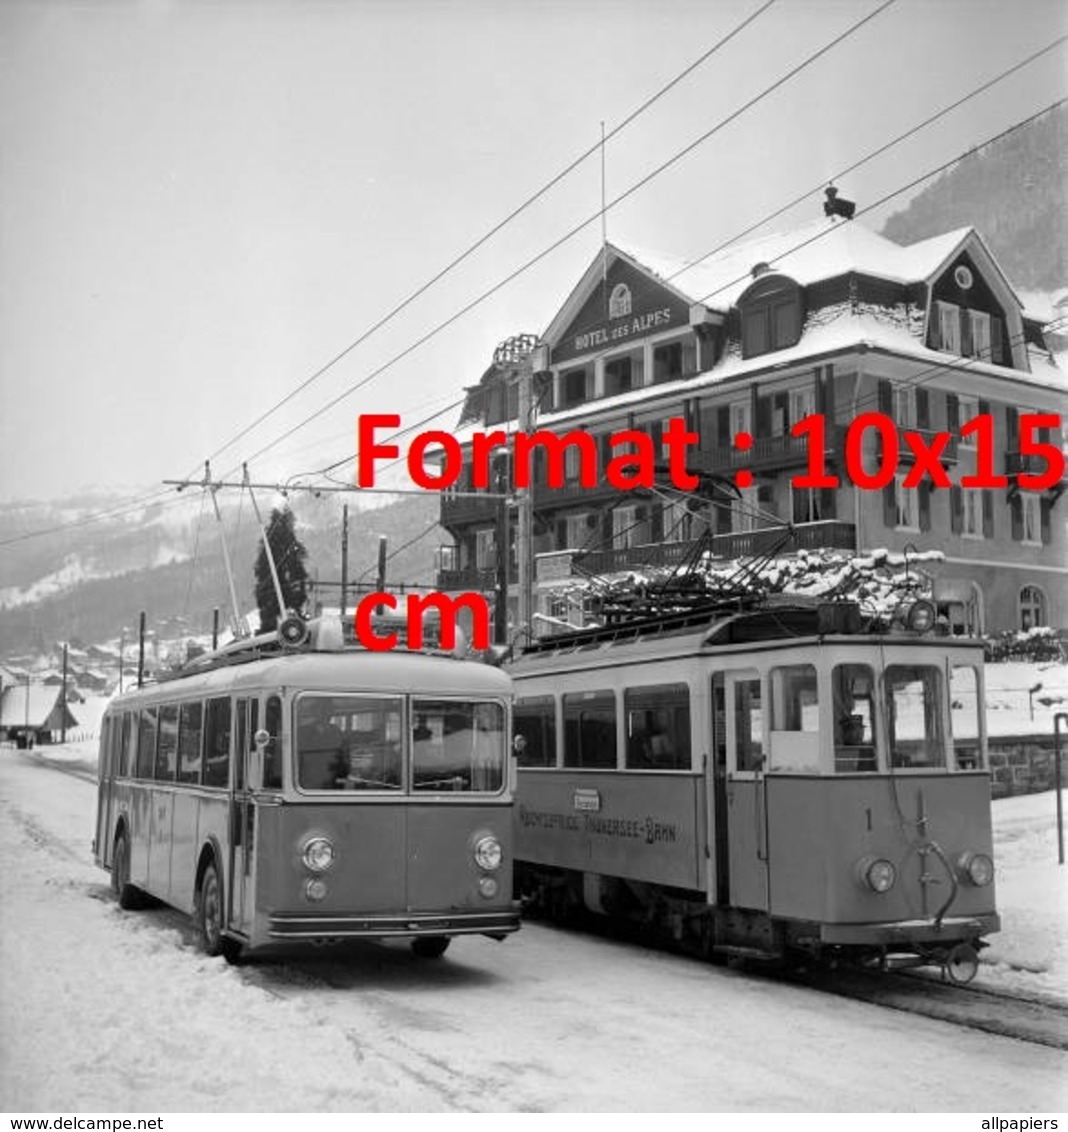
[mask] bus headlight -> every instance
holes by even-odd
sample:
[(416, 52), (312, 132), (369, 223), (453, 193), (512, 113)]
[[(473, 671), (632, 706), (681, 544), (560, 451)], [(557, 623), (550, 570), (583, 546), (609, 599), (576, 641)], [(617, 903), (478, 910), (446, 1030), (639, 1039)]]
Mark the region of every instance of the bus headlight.
[(892, 888), (896, 880), (896, 868), (893, 863), (886, 859), (869, 857), (860, 861), (857, 867), (858, 879), (873, 891), (880, 894), (887, 892)]
[(991, 858), (985, 854), (980, 853), (966, 852), (958, 858), (958, 870), (962, 878), (973, 885), (983, 887), (991, 884), (994, 878), (994, 866)]
[(336, 858), (335, 850), (331, 841), (324, 837), (319, 836), (309, 838), (304, 844), (302, 850), (302, 861), (307, 868), (314, 872), (324, 872), (331, 868)]
[(309, 901), (316, 902), (322, 901), (327, 896), (327, 886), (326, 881), (321, 878), (309, 878), (305, 883), (304, 890), (305, 896)]
[(500, 867), (503, 855), (501, 845), (495, 837), (489, 835), (479, 838), (474, 847), (474, 859), (480, 868), (487, 871), (495, 871)]

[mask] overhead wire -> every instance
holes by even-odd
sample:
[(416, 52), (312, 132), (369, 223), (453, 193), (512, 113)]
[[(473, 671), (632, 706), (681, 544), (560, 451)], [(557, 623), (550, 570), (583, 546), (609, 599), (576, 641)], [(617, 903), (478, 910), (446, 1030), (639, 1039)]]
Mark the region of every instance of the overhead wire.
[[(445, 319), (437, 324), (400, 352), (345, 389), (315, 411), (249, 456), (246, 462), (252, 462), (362, 388), (451, 325), (576, 236), (602, 216), (600, 209), (567, 231), (560, 237)], [(699, 146), (784, 85), (883, 12), (898, 0), (884, 0), (880, 5), (792, 68), (785, 74), (631, 185), (606, 204), (605, 210), (611, 210), (666, 171)]]
[(618, 134), (744, 30), (777, 1), (766, 0), (761, 6), (747, 16), (690, 64), (675, 75), (593, 145), (585, 150), (480, 237), (392, 308), (346, 347), (317, 369), (312, 374), (208, 457), (213, 460), (242, 439), (300, 393), (316, 381), (468, 258), (559, 183)]

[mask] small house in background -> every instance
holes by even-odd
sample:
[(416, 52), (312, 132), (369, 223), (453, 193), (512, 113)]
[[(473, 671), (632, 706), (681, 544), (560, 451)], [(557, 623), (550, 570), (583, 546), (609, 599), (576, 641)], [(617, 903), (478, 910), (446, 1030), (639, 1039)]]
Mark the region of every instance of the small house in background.
[(40, 743), (52, 743), (63, 729), (77, 727), (79, 723), (64, 700), (62, 687), (22, 683), (5, 686), (0, 694), (0, 738), (15, 742), (22, 749)]

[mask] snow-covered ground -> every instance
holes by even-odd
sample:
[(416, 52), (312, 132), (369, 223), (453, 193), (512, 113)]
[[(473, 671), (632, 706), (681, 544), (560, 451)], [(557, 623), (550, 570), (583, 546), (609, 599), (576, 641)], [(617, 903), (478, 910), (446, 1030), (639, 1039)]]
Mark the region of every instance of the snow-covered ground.
[[(315, 1111), (815, 1110), (1057, 1111), (1068, 1105), (1068, 1054), (769, 981), (681, 958), (532, 924), (504, 944), (460, 939), (441, 963), (418, 963), (399, 945), (362, 945), (236, 969), (197, 953), (187, 921), (167, 909), (126, 914), (117, 908), (89, 855), (96, 792), (91, 782), (52, 769), (35, 755), (0, 748), (0, 1008), (0, 1111), (310, 1110)], [(990, 967), (985, 974), (1064, 985), (1064, 884), (1049, 853), (1052, 801), (1049, 794), (995, 803), (1001, 858), (998, 883), (1006, 924), (1000, 954), (1017, 966), (1048, 966), (1042, 976)], [(75, 763), (93, 755), (84, 746), (45, 754)]]

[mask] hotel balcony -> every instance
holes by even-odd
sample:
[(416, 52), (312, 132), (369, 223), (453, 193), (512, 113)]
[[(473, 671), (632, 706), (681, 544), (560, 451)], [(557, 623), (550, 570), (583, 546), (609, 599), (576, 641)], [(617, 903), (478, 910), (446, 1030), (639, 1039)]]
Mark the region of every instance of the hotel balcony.
[(492, 496), (482, 498), (472, 495), (452, 495), (443, 491), (441, 498), (440, 522), (444, 527), (460, 526), (476, 523), (492, 523), (496, 521), (497, 515), (498, 499)]
[[(795, 437), (788, 434), (755, 437), (751, 448), (744, 451), (734, 447), (713, 447), (690, 454), (687, 463), (692, 470), (713, 473), (724, 473), (744, 468), (757, 472), (807, 466), (810, 440), (804, 437)], [(827, 462), (832, 463), (840, 459), (844, 448), (845, 426), (833, 425), (826, 429), (825, 450)]]
[[(852, 550), (855, 546), (855, 524), (837, 520), (797, 524), (792, 527), (778, 526), (712, 536), (711, 551), (716, 558), (730, 559), (776, 553), (787, 554), (800, 550), (829, 549)], [(694, 540), (685, 542), (648, 544), (625, 548), (572, 553), (570, 574), (592, 574), (601, 575), (661, 567), (675, 567), (695, 553), (697, 544)]]

